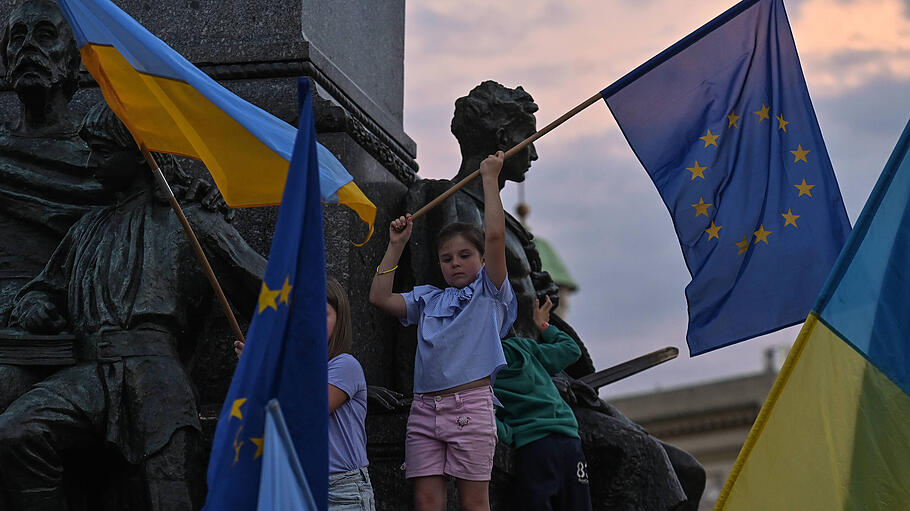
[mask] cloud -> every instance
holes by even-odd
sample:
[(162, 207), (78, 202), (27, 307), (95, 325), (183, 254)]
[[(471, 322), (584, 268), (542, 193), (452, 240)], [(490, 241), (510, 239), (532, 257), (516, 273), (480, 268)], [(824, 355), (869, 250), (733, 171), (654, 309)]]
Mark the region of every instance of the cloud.
[(810, 92), (819, 97), (844, 94), (884, 77), (891, 77), (901, 80), (910, 79), (910, 21), (906, 3), (899, 0), (867, 0), (857, 1), (809, 0), (803, 2), (791, 18), (792, 28), (805, 73), (812, 76), (810, 83)]
[(910, 96), (907, 92), (909, 83), (890, 77), (881, 77), (860, 88), (847, 91), (841, 95), (813, 100), (819, 121), (850, 219), (855, 221), (885, 164), (904, 126), (910, 117)]

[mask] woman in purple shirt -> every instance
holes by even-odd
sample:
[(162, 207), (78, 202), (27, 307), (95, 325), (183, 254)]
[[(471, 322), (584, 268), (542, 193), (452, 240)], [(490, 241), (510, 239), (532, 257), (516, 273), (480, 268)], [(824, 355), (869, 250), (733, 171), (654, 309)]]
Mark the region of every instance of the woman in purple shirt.
[(351, 314), (347, 294), (338, 282), (330, 278), (327, 282), (327, 302), (326, 306), (328, 339), (329, 455), (329, 489), (328, 502), (330, 511), (375, 511), (374, 497), (367, 466), (365, 423), (367, 403), (367, 389), (363, 371), (357, 360), (349, 353), (352, 342)]

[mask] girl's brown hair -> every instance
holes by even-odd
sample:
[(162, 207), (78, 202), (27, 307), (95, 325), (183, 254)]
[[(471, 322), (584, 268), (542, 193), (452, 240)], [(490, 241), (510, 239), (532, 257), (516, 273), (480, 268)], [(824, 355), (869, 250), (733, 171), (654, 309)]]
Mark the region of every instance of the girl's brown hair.
[(484, 231), (476, 225), (463, 222), (455, 222), (445, 225), (439, 232), (436, 239), (436, 248), (437, 254), (444, 243), (457, 236), (461, 236), (477, 248), (481, 256), (484, 256), (485, 242), (485, 238)]
[(347, 294), (341, 285), (334, 278), (327, 278), (326, 285), (326, 291), (327, 303), (336, 311), (336, 319), (334, 330), (329, 333), (328, 344), (328, 358), (329, 360), (343, 353), (349, 353), (352, 346), (352, 331), (350, 305)]

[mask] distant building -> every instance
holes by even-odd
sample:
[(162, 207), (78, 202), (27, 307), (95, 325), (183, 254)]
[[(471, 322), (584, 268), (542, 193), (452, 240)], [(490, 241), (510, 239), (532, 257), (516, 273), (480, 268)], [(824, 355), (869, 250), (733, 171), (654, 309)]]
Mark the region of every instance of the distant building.
[(769, 356), (767, 369), (762, 373), (675, 389), (609, 399), (611, 403), (627, 416), (641, 425), (657, 438), (683, 449), (693, 455), (704, 467), (707, 473), (707, 484), (699, 509), (704, 511), (712, 509), (742, 447), (754, 421), (777, 376), (777, 371), (773, 363), (773, 357)]

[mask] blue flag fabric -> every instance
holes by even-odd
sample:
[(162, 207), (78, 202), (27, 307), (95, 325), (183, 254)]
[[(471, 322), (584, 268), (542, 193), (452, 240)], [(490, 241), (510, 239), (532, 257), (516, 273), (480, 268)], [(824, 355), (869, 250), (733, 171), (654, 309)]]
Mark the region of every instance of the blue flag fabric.
[(301, 106), (300, 124), (257, 308), (217, 425), (208, 471), (208, 491), (205, 510), (252, 510), (256, 508), (262, 465), (266, 404), (275, 397), (284, 405), (289, 432), (319, 511), (327, 509), (328, 443), (327, 351), (324, 232), (313, 112), (308, 84), (302, 78), (298, 87)]
[(810, 100), (782, 0), (748, 0), (742, 2), (601, 92), (603, 97), (641, 163), (651, 177), (671, 215), (692, 280), (686, 289), (689, 310), (688, 345), (693, 356), (804, 321), (849, 233), (850, 225)]
[(265, 427), (263, 462), (259, 490), (257, 511), (316, 511), (317, 508), (306, 480), (293, 442), (291, 438), (278, 401), (274, 399), (268, 403)]

